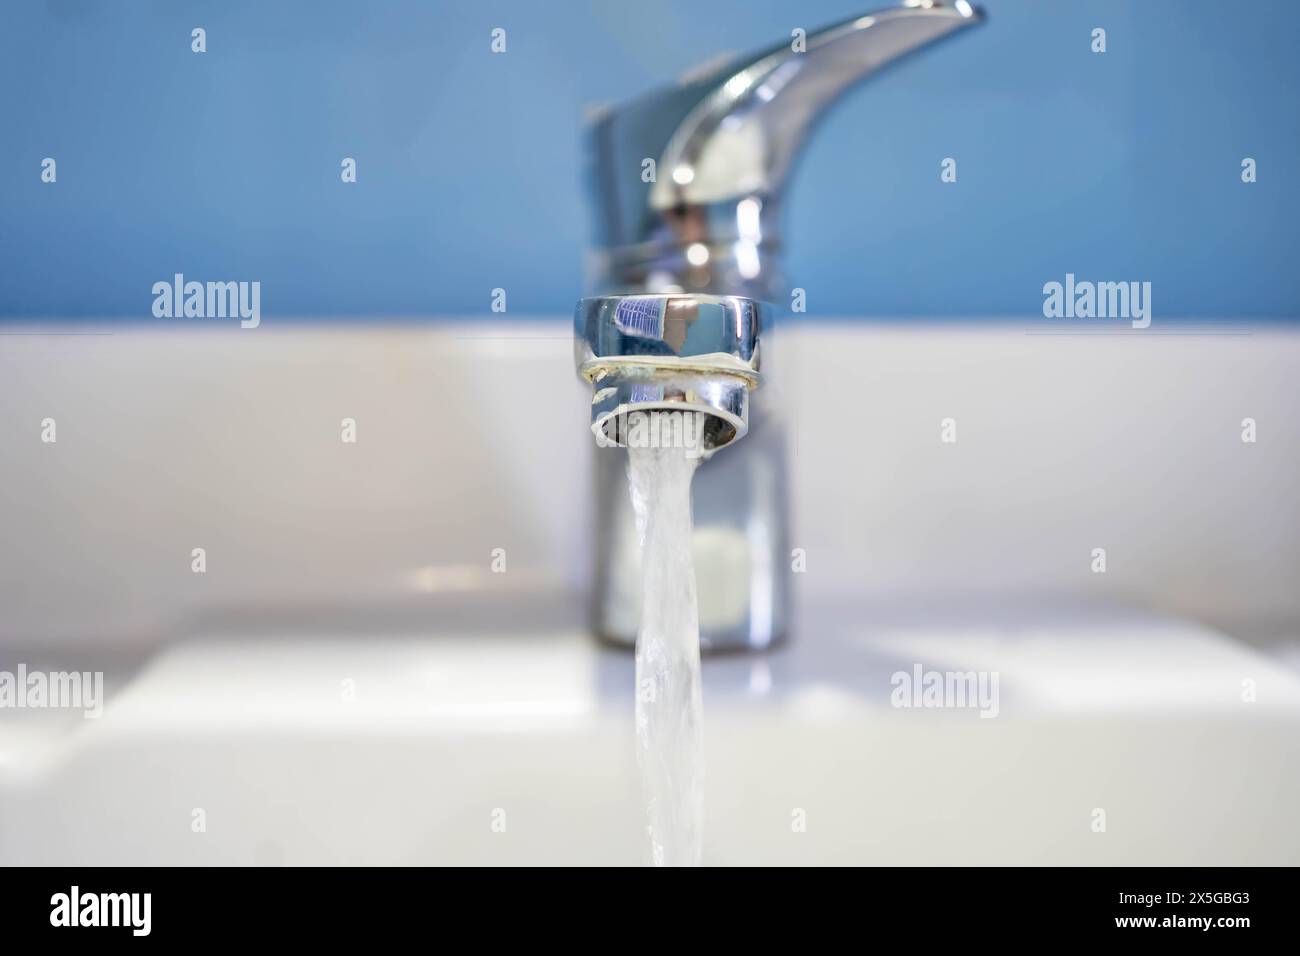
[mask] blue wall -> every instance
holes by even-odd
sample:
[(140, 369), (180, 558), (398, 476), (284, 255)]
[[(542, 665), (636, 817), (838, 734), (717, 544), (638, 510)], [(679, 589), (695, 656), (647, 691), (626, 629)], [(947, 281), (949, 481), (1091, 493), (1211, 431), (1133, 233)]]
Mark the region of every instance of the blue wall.
[[(589, 229), (580, 142), (582, 107), (634, 95), (721, 51), (745, 51), (882, 4), (869, 0), (743, 0), (418, 2), (52, 1), (0, 5), (0, 314), (11, 317), (110, 315), (149, 318), (153, 283), (180, 271), (195, 279), (260, 279), (265, 316), (484, 313), (492, 287), (507, 287), (511, 313), (566, 313), (582, 289), (582, 251)], [(1300, 7), (1287, 1), (1232, 5), (1206, 0), (985, 0), (990, 22), (859, 88), (837, 106), (799, 167), (787, 213), (788, 272), (809, 294), (809, 313), (825, 315), (1023, 315), (1040, 310), (1043, 283), (1072, 271), (1082, 278), (1150, 280), (1156, 314), (1213, 317), (1300, 315), (1300, 272), (1295, 259), (1300, 151)], [(1095, 25), (1108, 29), (1108, 53), (1091, 54), (1088, 35)], [(958, 184), (939, 183), (939, 160), (958, 158)], [(342, 156), (358, 158), (359, 183), (340, 183)], [(1258, 160), (1259, 182), (1242, 184), (1239, 164), (1246, 155)], [(489, 53), (489, 31), (508, 29), (509, 53)], [(190, 53), (193, 26), (206, 27), (209, 52)], [(58, 161), (58, 183), (40, 183), (41, 159)]]

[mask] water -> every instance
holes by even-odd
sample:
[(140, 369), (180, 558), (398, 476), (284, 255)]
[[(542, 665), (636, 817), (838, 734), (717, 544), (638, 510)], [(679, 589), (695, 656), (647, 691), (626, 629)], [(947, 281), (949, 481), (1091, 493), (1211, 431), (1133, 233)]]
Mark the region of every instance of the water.
[(691, 482), (698, 460), (680, 447), (630, 447), (628, 469), (630, 490), (641, 545), (643, 582), (642, 615), (636, 645), (636, 694), (635, 717), (638, 759), (647, 810), (651, 862), (657, 866), (693, 866), (701, 863), (703, 820), (702, 708), (697, 593), (691, 546)]

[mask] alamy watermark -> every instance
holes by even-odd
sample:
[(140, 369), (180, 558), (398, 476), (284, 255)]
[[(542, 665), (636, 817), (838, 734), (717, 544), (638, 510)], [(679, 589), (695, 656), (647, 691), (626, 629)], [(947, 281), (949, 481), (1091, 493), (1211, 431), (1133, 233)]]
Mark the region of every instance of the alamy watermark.
[(915, 663), (911, 671), (897, 671), (891, 677), (890, 683), (893, 688), (890, 695), (891, 705), (897, 708), (978, 709), (980, 718), (996, 718), (1000, 712), (999, 691), (999, 671), (943, 671), (927, 670), (919, 663)]
[(210, 281), (206, 282), (186, 281), (182, 273), (177, 273), (171, 282), (163, 280), (153, 284), (152, 292), (155, 297), (152, 310), (156, 318), (240, 318), (240, 328), (257, 328), (260, 323), (260, 281)]
[(596, 442), (601, 447), (656, 448), (682, 449), (686, 458), (699, 458), (705, 453), (704, 436), (707, 414), (701, 411), (656, 409), (642, 410), (622, 408), (605, 423), (604, 427), (596, 431)]
[(85, 892), (77, 885), (72, 885), (68, 893), (55, 893), (50, 899), (51, 910), (49, 920), (51, 927), (127, 928), (137, 937), (148, 936), (151, 931), (151, 892), (103, 893)]
[(1043, 285), (1044, 302), (1042, 309), (1044, 318), (1068, 318), (1129, 319), (1134, 329), (1144, 329), (1150, 326), (1152, 318), (1152, 293), (1150, 281), (1095, 282), (1086, 280), (1078, 281), (1073, 273), (1067, 273), (1064, 282), (1050, 281)]
[(97, 719), (102, 715), (104, 698), (103, 691), (103, 672), (29, 671), (25, 664), (19, 663), (16, 672), (0, 670), (0, 709), (61, 709), (82, 710), (84, 719)]

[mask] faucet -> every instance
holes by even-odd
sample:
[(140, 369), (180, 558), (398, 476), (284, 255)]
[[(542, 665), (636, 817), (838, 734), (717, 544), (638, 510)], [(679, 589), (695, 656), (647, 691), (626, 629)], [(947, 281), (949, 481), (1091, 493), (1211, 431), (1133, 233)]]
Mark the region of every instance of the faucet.
[[(802, 29), (776, 48), (714, 67), (595, 117), (590, 132), (598, 232), (594, 282), (598, 296), (581, 300), (575, 310), (575, 365), (593, 391), (591, 426), (600, 446), (622, 445), (620, 423), (634, 410), (679, 409), (704, 415), (704, 461), (694, 478), (694, 547), (702, 650), (763, 650), (788, 634), (790, 561), (781, 406), (763, 386), (762, 358), (771, 343), (772, 302), (784, 299), (779, 215), (783, 190), (797, 156), (817, 118), (849, 87), (905, 54), (982, 21), (982, 13), (964, 0), (907, 0), (903, 5), (874, 12), (804, 35)], [(640, 614), (639, 550), (621, 454), (601, 449), (595, 456), (596, 549), (594, 627), (599, 637), (621, 644), (634, 645)]]

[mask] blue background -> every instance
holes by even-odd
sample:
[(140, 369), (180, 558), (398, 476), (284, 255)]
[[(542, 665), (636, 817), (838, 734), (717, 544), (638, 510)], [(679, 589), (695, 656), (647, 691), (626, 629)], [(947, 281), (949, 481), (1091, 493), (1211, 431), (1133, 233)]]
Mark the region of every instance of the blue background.
[[(591, 228), (580, 143), (583, 106), (636, 95), (723, 51), (744, 52), (882, 5), (872, 0), (740, 0), (286, 3), (53, 1), (3, 3), (0, 15), (0, 313), (8, 317), (150, 316), (152, 284), (179, 271), (198, 280), (261, 280), (264, 316), (351, 316), (486, 313), (494, 286), (508, 289), (510, 313), (565, 314), (583, 289), (582, 253)], [(797, 170), (786, 212), (789, 278), (807, 289), (810, 315), (1012, 316), (1040, 313), (1043, 283), (1073, 271), (1082, 279), (1150, 280), (1157, 317), (1295, 317), (1300, 311), (1300, 272), (1295, 263), (1300, 147), (1300, 10), (1291, 2), (987, 0), (988, 22), (855, 89), (828, 117)], [(508, 54), (492, 55), (489, 33), (497, 25), (508, 30)], [(358, 159), (358, 184), (339, 181), (343, 156)], [(958, 183), (939, 182), (939, 161), (957, 158)], [(208, 53), (190, 52), (190, 29), (207, 28)], [(1107, 28), (1108, 53), (1090, 52), (1090, 30)], [(58, 160), (58, 184), (40, 183), (40, 162)], [(1259, 182), (1240, 182), (1240, 161), (1257, 159)]]

